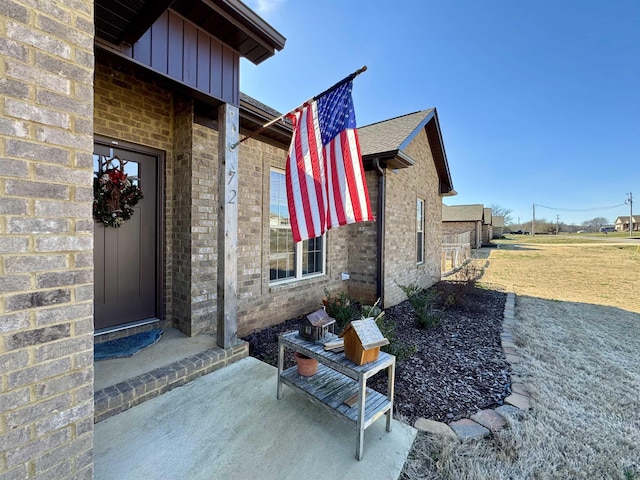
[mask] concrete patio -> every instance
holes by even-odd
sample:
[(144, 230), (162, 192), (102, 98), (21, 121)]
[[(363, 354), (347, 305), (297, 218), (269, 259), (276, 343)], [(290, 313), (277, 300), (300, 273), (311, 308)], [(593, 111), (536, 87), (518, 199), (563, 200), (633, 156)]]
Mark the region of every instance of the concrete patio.
[(350, 479), (397, 479), (416, 435), (415, 428), (394, 420), (391, 433), (385, 431), (384, 416), (365, 431), (364, 460), (355, 460), (356, 431), (347, 424), (310, 402), (299, 393), (285, 387), (284, 399), (276, 400), (276, 368), (252, 358), (247, 357), (96, 424), (94, 438), (95, 480), (159, 479), (175, 480), (248, 479), (274, 480), (297, 479), (313, 480)]

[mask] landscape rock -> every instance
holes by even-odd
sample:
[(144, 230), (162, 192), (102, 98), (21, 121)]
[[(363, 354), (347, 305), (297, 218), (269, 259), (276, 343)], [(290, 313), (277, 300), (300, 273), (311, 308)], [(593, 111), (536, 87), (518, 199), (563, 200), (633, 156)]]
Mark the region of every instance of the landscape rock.
[(507, 425), (507, 421), (504, 417), (497, 413), (492, 409), (485, 409), (471, 416), (472, 420), (488, 429), (493, 432), (497, 432), (503, 428)]
[(525, 411), (529, 410), (531, 408), (530, 403), (530, 396), (520, 394), (516, 393), (512, 393), (511, 395), (505, 398), (505, 402), (513, 406)]
[(430, 433), (441, 436), (450, 437), (456, 437), (456, 433), (452, 429), (452, 428), (445, 423), (422, 418), (418, 418), (415, 423), (414, 426), (417, 430)]
[(463, 440), (481, 439), (491, 434), (490, 430), (472, 420), (466, 418), (451, 423), (449, 425), (458, 436)]
[(503, 405), (494, 409), (495, 412), (503, 417), (508, 420), (510, 418), (520, 418), (523, 414), (522, 410), (511, 405)]

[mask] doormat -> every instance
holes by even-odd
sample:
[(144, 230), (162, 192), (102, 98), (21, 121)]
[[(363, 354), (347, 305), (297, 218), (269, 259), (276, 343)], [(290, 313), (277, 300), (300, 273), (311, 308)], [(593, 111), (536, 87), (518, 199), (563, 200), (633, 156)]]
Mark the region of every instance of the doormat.
[(152, 345), (159, 341), (162, 333), (162, 329), (155, 329), (150, 331), (138, 333), (130, 336), (95, 344), (94, 349), (94, 361), (126, 357), (130, 357), (134, 355), (139, 351)]

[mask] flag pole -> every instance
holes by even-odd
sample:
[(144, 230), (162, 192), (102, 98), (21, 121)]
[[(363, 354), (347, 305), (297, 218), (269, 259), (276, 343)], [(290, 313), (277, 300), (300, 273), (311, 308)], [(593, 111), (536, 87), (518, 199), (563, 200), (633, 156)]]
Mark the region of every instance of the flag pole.
[(230, 149), (234, 149), (246, 140), (254, 137), (262, 132), (274, 124), (283, 119), (292, 113), (302, 108), (306, 105), (318, 99), (345, 84), (351, 81), (357, 76), (367, 70), (367, 66), (363, 66), (351, 74), (327, 89), (320, 94), (306, 101), (294, 109), (271, 120), (255, 131), (230, 145)]

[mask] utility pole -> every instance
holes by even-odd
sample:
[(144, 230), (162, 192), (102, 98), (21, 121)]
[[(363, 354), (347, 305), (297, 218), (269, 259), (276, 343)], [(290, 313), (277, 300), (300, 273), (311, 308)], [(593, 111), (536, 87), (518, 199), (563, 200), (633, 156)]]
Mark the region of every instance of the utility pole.
[(633, 203), (632, 194), (631, 192), (627, 194), (629, 198), (624, 202), (629, 204), (630, 208), (629, 223), (629, 228), (630, 238), (633, 237), (633, 232), (632, 234), (633, 228), (633, 212), (632, 205)]
[(535, 235), (535, 202), (533, 205), (533, 212), (531, 230), (531, 235)]
[(558, 235), (559, 231), (559, 215), (557, 215), (556, 230), (556, 235)]

